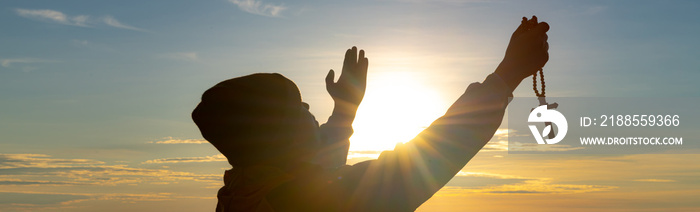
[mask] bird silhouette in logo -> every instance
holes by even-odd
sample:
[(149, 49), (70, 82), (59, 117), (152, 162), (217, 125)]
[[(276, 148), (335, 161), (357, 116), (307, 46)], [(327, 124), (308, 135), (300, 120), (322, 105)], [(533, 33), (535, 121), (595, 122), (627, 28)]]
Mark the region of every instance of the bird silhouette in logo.
[(535, 125), (528, 125), (538, 144), (554, 144), (560, 142), (565, 136), (568, 130), (568, 123), (564, 115), (557, 111), (553, 109), (549, 109), (547, 105), (542, 105), (532, 110), (528, 117), (528, 122), (532, 123), (535, 122), (540, 123), (545, 122), (549, 122), (557, 125), (558, 131), (555, 137), (551, 138), (550, 137), (544, 138), (548, 135), (553, 131), (551, 124), (545, 126), (541, 134)]

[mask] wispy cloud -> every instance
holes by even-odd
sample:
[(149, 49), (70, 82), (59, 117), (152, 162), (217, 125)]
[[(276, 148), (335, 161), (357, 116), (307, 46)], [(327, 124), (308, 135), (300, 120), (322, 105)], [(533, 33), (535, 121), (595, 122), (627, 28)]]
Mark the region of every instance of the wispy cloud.
[(80, 15), (71, 17), (59, 11), (45, 9), (43, 10), (16, 9), (16, 13), (21, 16), (27, 18), (48, 22), (56, 23), (60, 24), (77, 26), (88, 27), (87, 23), (89, 16), (84, 15)]
[(643, 182), (676, 182), (676, 180), (664, 179), (637, 179), (632, 181)]
[[(104, 193), (78, 193), (56, 192), (19, 191), (8, 192), (0, 191), (0, 204), (11, 204), (21, 211), (33, 211), (30, 209), (39, 209), (38, 205), (49, 205), (68, 206), (75, 203), (91, 200), (114, 200), (124, 202), (132, 203), (136, 201), (163, 201), (177, 199), (191, 199), (193, 198), (202, 199), (206, 198), (191, 196), (184, 196), (171, 193), (160, 192), (160, 193)], [(62, 209), (70, 209), (70, 207), (65, 207)], [(13, 197), (11, 198), (1, 198), (3, 197)], [(49, 208), (55, 210), (56, 208)]]
[(29, 64), (34, 63), (39, 63), (58, 62), (54, 60), (49, 60), (33, 58), (3, 58), (1, 59), (0, 60), (0, 65), (3, 67), (10, 67), (12, 64), (19, 63)]
[(230, 0), (228, 1), (238, 6), (242, 10), (254, 14), (266, 16), (271, 17), (281, 17), (281, 12), (288, 8), (283, 5), (276, 5), (263, 2), (259, 0)]
[(148, 143), (163, 144), (202, 144), (209, 143), (205, 140), (199, 139), (178, 139), (171, 137), (165, 137), (161, 140), (148, 142)]
[(58, 159), (52, 158), (48, 155), (40, 154), (0, 154), (0, 169), (19, 168), (39, 167), (44, 168), (64, 167), (67, 165), (77, 165), (75, 164), (85, 165), (104, 164), (104, 162), (88, 159)]
[(548, 145), (542, 145), (534, 143), (524, 143), (516, 142), (513, 144), (505, 144), (507, 145), (511, 145), (505, 150), (517, 151), (530, 152), (528, 151), (543, 152), (558, 152), (571, 151), (585, 149), (585, 147), (574, 147), (570, 145), (562, 145), (558, 144)]
[(548, 178), (529, 178), (518, 176), (487, 173), (467, 172), (460, 171), (455, 178), (448, 183), (437, 195), (446, 195), (450, 196), (459, 195), (464, 195), (472, 193), (507, 194), (511, 193), (516, 194), (546, 193), (554, 194), (567, 193), (582, 193), (613, 190), (619, 188), (616, 186), (596, 185), (576, 184), (561, 184), (553, 183), (552, 179)]
[(111, 16), (106, 16), (102, 18), (102, 21), (106, 24), (113, 27), (118, 28), (131, 30), (138, 31), (146, 32), (146, 30), (132, 26), (125, 24), (122, 23), (113, 17)]
[(46, 22), (73, 26), (86, 27), (92, 27), (100, 25), (106, 25), (111, 27), (130, 30), (137, 31), (147, 32), (147, 30), (132, 26), (121, 22), (109, 15), (102, 16), (101, 18), (97, 18), (86, 15), (79, 15), (71, 16), (59, 11), (46, 9), (37, 10), (23, 9), (16, 9), (15, 12), (20, 16), (27, 18)]
[(515, 135), (518, 133), (516, 130), (504, 128), (499, 128), (496, 132), (493, 139), (481, 150), (486, 152), (493, 151), (526, 151), (549, 152), (555, 152), (572, 151), (577, 150), (584, 149), (584, 147), (573, 147), (570, 145), (542, 145), (531, 143), (525, 143), (515, 142), (511, 145), (508, 141), (508, 135)]
[(166, 158), (150, 160), (143, 162), (145, 164), (150, 164), (171, 163), (181, 163), (202, 162), (210, 162), (227, 161), (225, 157), (221, 154), (217, 154), (219, 155), (200, 157), (184, 157), (170, 158)]
[(70, 182), (53, 181), (37, 180), (33, 180), (13, 179), (0, 179), (0, 185), (76, 185), (80, 183)]
[(38, 205), (42, 205), (64, 203), (73, 201), (77, 200), (86, 199), (90, 198), (89, 195), (85, 195), (66, 193), (52, 193), (34, 192), (28, 191), (26, 192), (0, 192), (0, 204), (11, 204), (20, 206), (25, 205), (31, 207)]
[[(160, 169), (136, 168), (129, 167), (125, 165), (108, 165), (101, 161), (89, 159), (68, 159), (52, 158), (51, 156), (42, 154), (0, 154), (0, 186), (5, 185), (37, 185), (41, 184), (54, 185), (110, 185), (133, 184), (161, 184), (186, 180), (213, 183), (219, 183), (220, 175), (198, 174)], [(211, 156), (209, 157), (202, 157), (211, 160), (221, 160), (222, 156)]]
[(531, 179), (519, 176), (512, 175), (496, 174), (492, 173), (474, 172), (470, 172), (460, 171), (455, 175), (458, 176), (475, 176), (492, 178), (501, 179)]

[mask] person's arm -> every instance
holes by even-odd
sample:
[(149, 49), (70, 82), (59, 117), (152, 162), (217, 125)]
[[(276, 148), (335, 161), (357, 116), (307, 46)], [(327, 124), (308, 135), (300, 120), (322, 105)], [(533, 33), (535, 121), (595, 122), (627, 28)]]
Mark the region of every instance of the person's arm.
[(330, 169), (339, 167), (346, 164), (349, 145), (349, 139), (353, 132), (352, 125), (358, 108), (364, 96), (367, 78), (368, 60), (364, 55), (364, 50), (359, 50), (359, 58), (356, 46), (346, 51), (342, 72), (337, 82), (334, 82), (335, 72), (331, 69), (326, 78), (326, 87), (328, 92), (334, 100), (334, 108), (332, 113), (327, 122), (320, 127), (321, 138), (323, 145), (316, 158), (316, 162), (320, 164), (322, 167)]
[(348, 199), (343, 208), (349, 211), (412, 211), (428, 199), (458, 173), (478, 152), (491, 138), (501, 123), (508, 101), (508, 97), (512, 96), (512, 92), (523, 79), (536, 71), (548, 60), (546, 34), (548, 27), (547, 23), (538, 23), (533, 16), (533, 20), (525, 19), (512, 37), (504, 59), (495, 72), (487, 77), (482, 83), (472, 83), (466, 91), (448, 110), (445, 115), (435, 121), (426, 129), (408, 143), (399, 145), (392, 151), (385, 151), (376, 159), (345, 167), (334, 173), (339, 179), (335, 181), (348, 194)]

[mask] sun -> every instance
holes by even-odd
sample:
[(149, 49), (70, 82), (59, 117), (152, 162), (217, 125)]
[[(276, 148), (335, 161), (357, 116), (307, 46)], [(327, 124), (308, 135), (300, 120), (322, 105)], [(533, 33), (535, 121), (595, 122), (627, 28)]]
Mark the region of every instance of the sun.
[(404, 143), (409, 141), (444, 113), (448, 105), (437, 91), (423, 84), (421, 80), (426, 78), (415, 72), (384, 72), (373, 75), (364, 99), (357, 112), (357, 116), (353, 125), (354, 133), (350, 139), (351, 143), (350, 150), (357, 151), (380, 151), (393, 149), (398, 142)]

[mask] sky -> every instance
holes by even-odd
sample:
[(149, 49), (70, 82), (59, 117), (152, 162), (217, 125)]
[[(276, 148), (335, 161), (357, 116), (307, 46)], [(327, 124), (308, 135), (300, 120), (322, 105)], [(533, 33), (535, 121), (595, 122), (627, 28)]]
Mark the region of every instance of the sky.
[[(535, 15), (549, 23), (550, 60), (544, 68), (548, 97), (660, 97), (699, 98), (700, 85), (693, 80), (700, 78), (699, 1), (547, 1), (461, 0), (293, 1), (260, 0), (60, 1), (0, 1), (0, 164), (0, 211), (213, 211), (223, 171), (230, 168), (224, 157), (203, 140), (190, 116), (203, 91), (222, 80), (258, 72), (278, 72), (295, 81), (319, 122), (325, 122), (332, 109), (332, 101), (325, 90), (324, 79), (329, 69), (340, 70), (345, 49), (355, 46), (365, 50), (370, 62), (367, 93), (355, 121), (349, 163), (375, 158), (380, 151), (392, 149), (397, 142), (406, 142), (441, 115), (470, 83), (481, 81), (500, 63), (510, 36), (523, 16)], [(417, 210), (422, 211), (498, 211), (527, 210), (552, 211), (571, 210), (588, 211), (700, 211), (700, 167), (697, 154), (561, 155), (510, 154), (503, 148), (508, 130), (504, 125), (488, 145), (449, 184)], [(534, 96), (527, 80), (514, 92), (514, 96)]]

